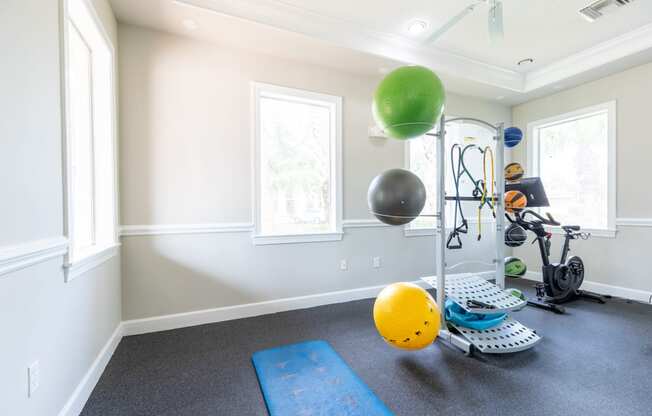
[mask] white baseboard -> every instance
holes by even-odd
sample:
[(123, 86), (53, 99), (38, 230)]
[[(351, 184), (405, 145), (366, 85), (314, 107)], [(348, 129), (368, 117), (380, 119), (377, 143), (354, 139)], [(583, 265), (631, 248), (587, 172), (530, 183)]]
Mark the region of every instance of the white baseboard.
[[(374, 298), (386, 285), (373, 286), (297, 297), (285, 298), (255, 303), (245, 304), (132, 320), (124, 321), (117, 327), (61, 411), (57, 416), (78, 416), (88, 399), (123, 336), (135, 335), (219, 322), (293, 310), (302, 309), (363, 299)], [(652, 298), (652, 292), (631, 289), (594, 282), (585, 281), (582, 288), (597, 293), (645, 302), (650, 302)], [(542, 281), (541, 273), (535, 272), (527, 272), (523, 279), (535, 281)], [(420, 280), (411, 282), (421, 287), (429, 289), (429, 285)]]
[[(123, 321), (123, 335), (127, 336), (167, 330), (257, 316), (268, 314), (358, 300), (376, 297), (386, 285), (367, 287), (297, 297), (285, 298), (268, 301), (230, 306), (147, 318)], [(422, 281), (413, 282), (419, 286), (425, 287)]]
[(123, 335), (123, 325), (121, 322), (117, 327), (88, 370), (80, 382), (67, 402), (57, 416), (78, 416), (81, 412), (89, 397), (100, 378), (119, 343)]
[[(375, 297), (386, 285), (375, 286), (297, 297), (197, 311), (126, 321), (120, 323), (98, 355), (60, 412), (57, 416), (78, 416), (82, 410), (116, 349), (123, 336), (134, 335), (199, 325), (293, 310), (364, 299)], [(419, 281), (414, 281), (418, 286), (426, 288), (426, 283)]]
[[(582, 285), (581, 288), (588, 291), (604, 295), (608, 295), (616, 297), (638, 301), (646, 303), (652, 303), (652, 292), (599, 283), (585, 280)], [(542, 274), (539, 272), (534, 272), (528, 271), (524, 277), (525, 279), (540, 282), (542, 281)]]

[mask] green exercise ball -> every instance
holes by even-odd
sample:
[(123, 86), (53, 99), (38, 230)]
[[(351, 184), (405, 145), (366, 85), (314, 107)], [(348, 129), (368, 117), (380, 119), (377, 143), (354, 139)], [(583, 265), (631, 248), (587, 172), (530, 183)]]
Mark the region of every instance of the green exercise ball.
[(523, 260), (517, 257), (510, 257), (505, 257), (505, 275), (512, 277), (520, 277), (524, 275), (527, 271), (527, 266)]
[(445, 93), (443, 84), (436, 74), (429, 69), (421, 66), (406, 66), (397, 69), (388, 74), (381, 82), (375, 91), (373, 103), (373, 112), (376, 123), (390, 137), (397, 139), (409, 139), (418, 137), (432, 130), (440, 118), (444, 110), (445, 100)]

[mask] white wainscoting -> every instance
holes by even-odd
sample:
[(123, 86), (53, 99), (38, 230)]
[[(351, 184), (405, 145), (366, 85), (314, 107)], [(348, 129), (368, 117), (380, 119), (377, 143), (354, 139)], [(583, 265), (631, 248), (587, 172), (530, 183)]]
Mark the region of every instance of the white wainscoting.
[[(621, 298), (633, 300), (646, 303), (652, 303), (652, 292), (599, 283), (585, 280), (582, 285), (581, 288), (588, 291), (604, 295), (608, 295)], [(536, 272), (528, 271), (524, 277), (525, 279), (538, 282), (542, 282), (542, 272)]]
[(41, 239), (4, 247), (0, 247), (0, 276), (58, 257), (64, 256), (68, 250), (68, 239), (62, 236), (49, 238)]

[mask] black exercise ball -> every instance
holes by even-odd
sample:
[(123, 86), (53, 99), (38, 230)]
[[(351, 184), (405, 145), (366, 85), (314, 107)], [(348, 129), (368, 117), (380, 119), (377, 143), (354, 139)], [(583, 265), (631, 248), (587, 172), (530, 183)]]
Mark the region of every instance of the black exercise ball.
[(513, 223), (506, 228), (505, 233), (505, 244), (510, 247), (518, 247), (522, 245), (527, 239), (527, 232), (524, 228), (517, 224)]
[(401, 225), (406, 224), (414, 219), (421, 213), (426, 201), (426, 190), (424, 185), (420, 179), (413, 173), (404, 169), (390, 169), (375, 177), (370, 184), (368, 191), (368, 204), (371, 211), (378, 219), (384, 223), (391, 225)]

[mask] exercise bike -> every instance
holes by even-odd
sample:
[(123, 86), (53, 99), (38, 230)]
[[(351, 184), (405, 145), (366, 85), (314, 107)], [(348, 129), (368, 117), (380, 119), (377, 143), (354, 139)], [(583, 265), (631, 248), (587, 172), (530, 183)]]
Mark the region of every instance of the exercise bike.
[[(582, 232), (579, 226), (573, 225), (563, 226), (548, 213), (546, 218), (531, 210), (525, 210), (521, 212), (515, 212), (513, 219), (509, 214), (505, 214), (508, 220), (535, 234), (535, 240), (538, 244), (543, 265), (542, 269), (543, 283), (536, 283), (537, 300), (528, 300), (529, 305), (541, 308), (561, 314), (565, 313), (565, 308), (559, 304), (579, 298), (585, 298), (604, 304), (606, 297), (579, 289), (583, 282), (585, 269), (582, 259), (578, 256), (572, 256), (568, 258), (571, 240), (580, 239), (587, 240), (591, 234)], [(555, 226), (560, 226), (564, 232), (564, 242), (559, 263), (550, 263), (551, 233), (545, 230), (544, 225)], [(535, 218), (529, 220), (525, 217), (529, 215)]]

